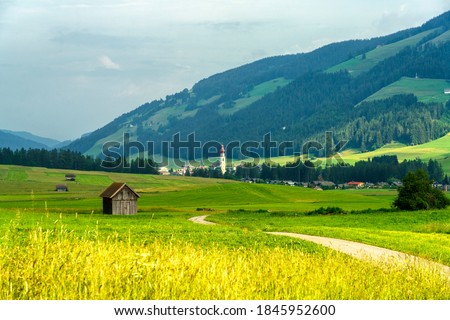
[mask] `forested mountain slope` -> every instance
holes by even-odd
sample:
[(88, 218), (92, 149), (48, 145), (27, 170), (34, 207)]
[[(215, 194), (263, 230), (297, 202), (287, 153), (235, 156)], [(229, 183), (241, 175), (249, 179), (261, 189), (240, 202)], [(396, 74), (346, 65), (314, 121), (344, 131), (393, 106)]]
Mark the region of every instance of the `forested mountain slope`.
[(264, 134), (271, 133), (274, 140), (295, 142), (295, 151), (309, 139), (322, 139), (326, 131), (333, 131), (336, 139), (349, 140), (349, 146), (370, 150), (395, 140), (405, 143), (422, 143), (442, 136), (450, 129), (448, 95), (444, 95), (444, 88), (436, 87), (437, 102), (420, 102), (415, 91), (402, 94), (364, 101), (386, 87), (404, 78), (439, 79), (443, 86), (450, 77), (450, 11), (416, 28), (405, 30), (388, 36), (365, 40), (352, 40), (328, 45), (309, 53), (267, 58), (201, 80), (190, 90), (186, 89), (163, 100), (153, 101), (125, 114), (93, 133), (72, 143), (68, 148), (98, 156), (105, 141), (121, 141), (124, 132), (128, 132), (133, 140), (154, 142), (158, 153), (161, 141), (172, 141), (173, 135), (180, 132), (182, 140), (189, 134), (195, 132), (197, 141), (216, 141), (226, 144), (232, 141), (261, 141)]

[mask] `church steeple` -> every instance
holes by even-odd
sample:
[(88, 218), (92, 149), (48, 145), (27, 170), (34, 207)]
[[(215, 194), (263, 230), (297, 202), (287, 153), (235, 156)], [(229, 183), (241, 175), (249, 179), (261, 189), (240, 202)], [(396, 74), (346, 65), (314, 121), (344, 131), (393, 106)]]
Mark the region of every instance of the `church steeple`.
[(226, 163), (225, 152), (224, 145), (221, 146), (220, 155), (220, 160), (219, 158), (220, 164), (220, 169), (222, 173), (222, 175), (224, 175), (226, 171)]

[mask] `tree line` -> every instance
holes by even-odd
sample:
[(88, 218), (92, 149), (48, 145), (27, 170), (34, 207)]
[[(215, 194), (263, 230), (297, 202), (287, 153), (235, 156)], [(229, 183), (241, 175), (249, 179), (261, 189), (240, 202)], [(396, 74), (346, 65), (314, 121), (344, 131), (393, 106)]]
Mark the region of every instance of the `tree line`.
[(119, 158), (109, 162), (104, 162), (102, 159), (84, 155), (79, 152), (61, 149), (45, 150), (47, 149), (24, 149), (12, 150), (9, 148), (0, 148), (0, 164), (7, 165), (17, 165), (35, 167), (41, 167), (59, 169), (79, 170), (88, 171), (101, 171), (131, 173), (158, 174), (158, 165), (151, 159), (138, 158), (129, 160)]
[[(299, 182), (311, 182), (319, 180), (331, 181), (335, 183), (345, 183), (349, 181), (357, 181), (377, 183), (403, 179), (408, 172), (423, 169), (433, 181), (449, 183), (448, 178), (444, 173), (441, 164), (436, 160), (431, 159), (427, 162), (417, 159), (400, 162), (396, 156), (390, 156), (386, 155), (372, 158), (366, 161), (359, 161), (352, 165), (344, 164), (328, 166), (315, 166), (310, 160), (303, 162), (299, 159), (284, 166), (264, 163), (260, 167), (250, 162), (237, 166), (235, 171), (228, 170), (223, 176), (220, 170), (212, 168), (195, 168), (186, 175), (201, 177), (236, 179), (289, 180)], [(94, 158), (71, 150), (20, 149), (14, 151), (8, 148), (1, 148), (0, 153), (0, 164), (7, 165), (18, 165), (34, 167), (91, 171), (101, 171), (131, 173), (152, 174), (158, 174), (158, 165), (151, 159), (138, 158), (130, 160), (119, 158), (106, 162), (99, 158)]]
[(223, 176), (219, 170), (210, 168), (203, 168), (195, 169), (189, 174), (193, 176), (236, 179), (259, 179), (267, 181), (282, 180), (286, 180), (309, 183), (320, 180), (331, 181), (338, 184), (342, 184), (351, 181), (359, 181), (373, 183), (397, 181), (402, 180), (408, 172), (421, 169), (425, 171), (433, 181), (448, 183), (448, 178), (444, 173), (442, 167), (438, 161), (431, 159), (427, 162), (418, 159), (399, 162), (397, 156), (380, 156), (364, 161), (359, 161), (353, 165), (335, 165), (323, 167), (321, 166), (315, 167), (311, 161), (307, 160), (303, 162), (299, 159), (293, 163), (289, 163), (284, 166), (264, 163), (260, 166), (250, 163), (246, 163), (236, 167), (236, 171), (227, 171)]

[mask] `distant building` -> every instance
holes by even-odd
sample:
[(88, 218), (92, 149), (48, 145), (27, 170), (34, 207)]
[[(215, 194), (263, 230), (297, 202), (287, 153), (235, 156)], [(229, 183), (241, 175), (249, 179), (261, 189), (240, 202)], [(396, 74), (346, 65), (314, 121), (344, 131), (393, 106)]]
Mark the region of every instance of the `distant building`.
[(166, 167), (161, 167), (158, 169), (158, 173), (161, 175), (170, 175), (170, 172), (168, 168)]
[(399, 188), (397, 187), (402, 187), (403, 185), (404, 184), (400, 181), (393, 181), (392, 184), (393, 186)]
[(59, 185), (56, 185), (55, 191), (58, 192), (68, 192), (68, 187), (66, 185), (62, 184), (57, 184)]
[(346, 184), (346, 187), (351, 188), (364, 188), (365, 184), (364, 182), (359, 182), (351, 181)]
[(139, 194), (137, 193), (125, 183), (113, 183), (99, 196), (103, 198), (103, 214), (124, 215), (132, 215), (137, 213), (137, 205)]
[(331, 181), (314, 181), (313, 184), (313, 186), (315, 186), (319, 187), (323, 189), (335, 189), (336, 187), (335, 183)]
[(65, 177), (66, 181), (75, 181), (76, 179), (76, 175), (74, 174), (66, 174)]
[(224, 175), (226, 171), (226, 161), (225, 154), (224, 145), (221, 146), (220, 155), (220, 160), (219, 158), (220, 164), (220, 169), (222, 173), (222, 175)]
[(222, 175), (224, 175), (226, 171), (226, 160), (224, 146), (223, 144), (221, 147), (220, 154), (220, 156), (218, 160), (211, 165), (213, 169), (218, 169), (221, 171)]

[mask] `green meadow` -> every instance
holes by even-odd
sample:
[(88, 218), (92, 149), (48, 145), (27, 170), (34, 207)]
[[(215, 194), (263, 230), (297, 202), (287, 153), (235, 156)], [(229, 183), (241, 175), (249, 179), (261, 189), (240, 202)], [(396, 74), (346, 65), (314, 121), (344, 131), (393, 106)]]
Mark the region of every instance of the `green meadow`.
[[(361, 261), (303, 240), (269, 235), (266, 231), (286, 231), (342, 238), (398, 250), (450, 265), (450, 210), (427, 212), (394, 212), (388, 209), (397, 192), (390, 190), (360, 190), (318, 191), (296, 187), (242, 183), (228, 180), (165, 176), (119, 174), (100, 172), (83, 172), (12, 166), (0, 166), (0, 299), (446, 299), (450, 298), (450, 286), (448, 279), (435, 270), (410, 266), (404, 267)], [(102, 202), (99, 194), (113, 181), (126, 182), (140, 194), (138, 214), (133, 216), (114, 216), (102, 214)], [(313, 209), (338, 206), (345, 210), (345, 214), (310, 214)], [(187, 219), (208, 214), (208, 219), (219, 224), (212, 226), (194, 224)], [(61, 193), (54, 192), (55, 184), (66, 183), (70, 191)], [(65, 173), (75, 173), (77, 182), (64, 182)]]
[(359, 55), (342, 63), (332, 67), (326, 71), (331, 73), (346, 70), (355, 77), (359, 75), (364, 72), (366, 72), (373, 68), (378, 63), (388, 58), (393, 56), (399, 52), (403, 49), (408, 46), (414, 46), (421, 40), (428, 35), (435, 31), (435, 29), (433, 30), (426, 31), (400, 41), (391, 44), (385, 45), (381, 45), (373, 50), (366, 53), (365, 56)]
[(379, 149), (369, 152), (362, 153), (352, 150), (344, 151), (342, 154), (345, 161), (351, 164), (355, 163), (356, 161), (365, 160), (378, 156), (385, 155), (397, 155), (399, 161), (408, 160), (419, 158), (425, 161), (432, 159), (438, 160), (441, 164), (445, 173), (450, 174), (450, 133), (445, 136), (421, 145), (409, 146), (397, 143), (388, 144)]
[[(340, 158), (345, 162), (352, 165), (358, 161), (365, 161), (374, 157), (386, 155), (396, 155), (400, 161), (407, 160), (413, 160), (419, 158), (424, 161), (431, 159), (437, 160), (442, 166), (445, 173), (450, 175), (450, 134), (445, 135), (445, 136), (421, 145), (408, 146), (397, 142), (390, 143), (376, 150), (368, 152), (361, 152), (360, 150), (352, 149), (347, 149), (340, 153)], [(294, 162), (295, 158), (292, 156), (284, 156), (273, 158), (270, 160), (283, 166), (284, 165)], [(315, 159), (325, 163), (327, 159), (319, 158)], [(338, 164), (335, 159), (331, 159), (332, 163)]]
[(445, 104), (450, 98), (450, 95), (444, 93), (444, 90), (450, 87), (450, 81), (443, 79), (427, 79), (417, 78), (419, 79), (404, 77), (403, 78), (387, 86), (365, 99), (364, 101), (382, 100), (396, 95), (405, 94), (414, 94), (418, 99), (418, 101), (425, 103), (441, 103)]

